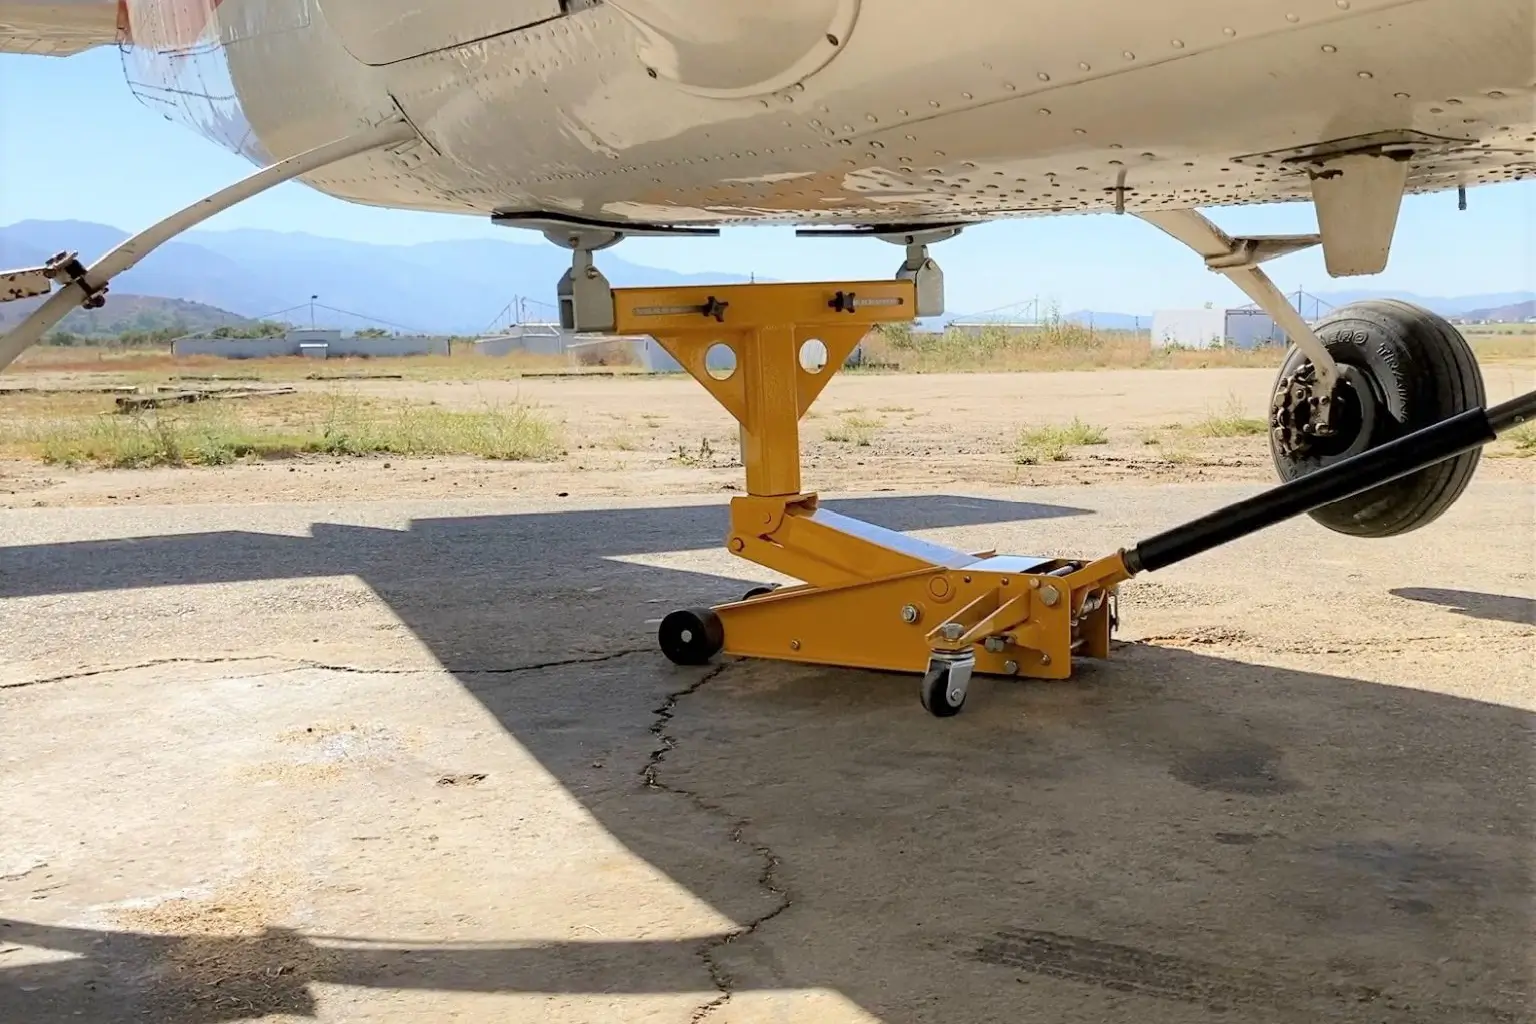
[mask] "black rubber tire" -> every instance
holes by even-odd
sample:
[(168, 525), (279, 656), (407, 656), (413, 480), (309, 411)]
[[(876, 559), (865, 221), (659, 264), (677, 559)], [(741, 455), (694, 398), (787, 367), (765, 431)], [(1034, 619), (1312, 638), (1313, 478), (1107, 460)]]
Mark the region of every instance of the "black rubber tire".
[(780, 585), (776, 583), (754, 586), (744, 594), (742, 600), (745, 601), (770, 594), (779, 588)]
[(966, 699), (963, 695), (958, 704), (951, 703), (949, 697), (949, 675), (945, 674), (930, 680), (925, 677), (922, 684), (920, 699), (923, 706), (933, 716), (942, 718), (955, 716), (963, 709)]
[[(1327, 315), (1314, 329), (1338, 363), (1357, 368), (1373, 392), (1374, 420), (1369, 437), (1345, 450), (1310, 452), (1294, 457), (1281, 453), (1271, 432), (1271, 452), (1278, 475), (1285, 482), (1310, 474), (1359, 450), (1367, 450), (1485, 404), (1485, 388), (1473, 351), (1454, 325), (1429, 311), (1399, 300), (1371, 300), (1350, 304)], [(1315, 521), (1336, 533), (1365, 538), (1383, 538), (1405, 534), (1435, 521), (1457, 501), (1469, 483), (1481, 458), (1480, 448), (1310, 513)], [(1275, 381), (1290, 375), (1307, 360), (1293, 345)]]
[(675, 664), (689, 666), (705, 665), (724, 648), (723, 623), (715, 612), (706, 608), (677, 610), (667, 615), (658, 628), (658, 642), (665, 656)]

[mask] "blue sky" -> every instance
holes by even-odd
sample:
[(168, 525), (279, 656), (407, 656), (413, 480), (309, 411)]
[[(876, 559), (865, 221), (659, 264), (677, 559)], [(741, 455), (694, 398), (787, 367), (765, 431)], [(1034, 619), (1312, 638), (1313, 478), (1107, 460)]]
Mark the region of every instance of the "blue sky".
[[(249, 163), (143, 106), (127, 87), (119, 53), (109, 48), (64, 59), (0, 55), (0, 225), (23, 219), (82, 219), (134, 230), (251, 172)], [(1070, 309), (1140, 312), (1158, 308), (1240, 303), (1241, 294), (1165, 235), (1131, 217), (1098, 216), (1033, 219), (982, 226), (934, 249), (946, 273), (951, 310), (971, 311), (1040, 296)], [(1334, 281), (1326, 277), (1319, 252), (1297, 254), (1270, 265), (1281, 288), (1320, 291), (1372, 288), (1450, 295), (1536, 289), (1536, 181), (1472, 190), (1470, 211), (1458, 213), (1454, 193), (1407, 200), (1390, 266), (1379, 278)], [(783, 229), (737, 229), (716, 240), (630, 240), (620, 250), (627, 260), (689, 272), (721, 271), (784, 279), (887, 277), (899, 262), (899, 250), (875, 241), (799, 240)], [(291, 183), (215, 217), (208, 229), (261, 228), (393, 244), (483, 236), (540, 245), (534, 235), (494, 227), (474, 217), (378, 210), (333, 199)], [(1270, 233), (1314, 230), (1315, 221), (1308, 204), (1217, 210), (1213, 218), (1230, 231)]]

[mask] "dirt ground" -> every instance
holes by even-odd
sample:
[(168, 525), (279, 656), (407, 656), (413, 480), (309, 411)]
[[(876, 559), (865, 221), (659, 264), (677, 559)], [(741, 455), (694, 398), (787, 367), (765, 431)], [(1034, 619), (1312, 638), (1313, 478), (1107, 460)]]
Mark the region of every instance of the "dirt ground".
[[(731, 422), (685, 380), (566, 379), (349, 385), (462, 407), (519, 398), (566, 422), (571, 451), (556, 463), (324, 458), (216, 468), (85, 472), (5, 461), (0, 476), (0, 1022), (234, 1021), (764, 1022), (1511, 1023), (1536, 1019), (1531, 950), (1536, 947), (1536, 460), (1498, 449), (1455, 509), (1423, 531), (1383, 542), (1351, 540), (1300, 519), (1124, 586), (1116, 649), (1066, 683), (979, 682), (961, 716), (940, 722), (921, 710), (913, 677), (727, 659), (703, 670), (672, 667), (654, 648), (655, 623), (671, 608), (733, 599), (766, 574), (722, 551), (724, 504), (742, 482)], [(843, 512), (961, 548), (1096, 556), (1255, 491), (1271, 481), (1263, 437), (1207, 438), (1194, 429), (1211, 415), (1262, 411), (1268, 370), (836, 377), (805, 426), (806, 481)], [(1109, 441), (1040, 465), (1014, 461), (1017, 431), (1074, 418), (1107, 428)], [(1494, 402), (1536, 385), (1536, 369), (1491, 365), (1484, 372)], [(824, 439), (850, 416), (879, 421), (866, 446)]]
[[(879, 490), (979, 485), (1001, 487), (1203, 480), (1273, 482), (1273, 472), (1264, 436), (1208, 437), (1200, 432), (1205, 421), (1234, 414), (1263, 418), (1274, 371), (1257, 369), (1213, 369), (1198, 371), (1122, 370), (1049, 373), (912, 375), (846, 374), (835, 376), (802, 425), (804, 484), (808, 489)], [(740, 487), (742, 480), (736, 424), (697, 384), (682, 377), (531, 377), (519, 380), (291, 382), (303, 392), (431, 402), (453, 409), (489, 408), (514, 402), (530, 403), (565, 426), (567, 457), (551, 463), (500, 463), (474, 459), (308, 458), (193, 472), (174, 470), (63, 471), (35, 463), (0, 458), (0, 507), (458, 497), (581, 498), (725, 493)], [(1068, 423), (1074, 418), (1107, 430), (1108, 444), (1076, 449), (1069, 460), (1020, 466), (1014, 457), (1021, 428)], [(1536, 386), (1536, 364), (1524, 362), (1484, 366), (1489, 401), (1497, 403)], [(1536, 481), (1536, 459), (1492, 458), (1481, 473), (1495, 479)], [(867, 445), (825, 439), (851, 418), (869, 423)], [(33, 375), (28, 386), (67, 386), (71, 379)]]

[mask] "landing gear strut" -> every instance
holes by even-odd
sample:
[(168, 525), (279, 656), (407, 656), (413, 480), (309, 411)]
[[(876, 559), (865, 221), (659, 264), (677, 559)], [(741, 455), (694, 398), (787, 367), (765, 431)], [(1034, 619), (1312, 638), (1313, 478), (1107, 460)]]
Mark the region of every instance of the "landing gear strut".
[[(72, 253), (61, 252), (42, 267), (0, 272), (0, 302), (45, 295), (49, 297), (18, 325), (0, 338), (0, 371), (77, 307), (98, 308), (104, 303), (110, 280), (132, 267), (162, 245), (210, 217), (275, 186), (365, 152), (414, 141), (418, 134), (405, 122), (391, 121), (297, 154), (256, 171), (240, 181), (177, 212), (129, 238), (87, 268)], [(63, 285), (48, 294), (54, 283)]]
[(1261, 263), (1321, 244), (1320, 235), (1261, 236), (1237, 238), (1229, 236), (1197, 210), (1147, 212), (1137, 215), (1192, 248), (1204, 258), (1208, 268), (1227, 277), (1274, 319), (1295, 345), (1315, 367), (1319, 415), (1315, 427), (1325, 434), (1331, 427), (1330, 401), (1338, 379), (1338, 366), (1328, 348), (1263, 270)]
[[(1209, 269), (1226, 275), (1285, 330), (1292, 346), (1276, 378), (1270, 409), (1271, 455), (1281, 481), (1292, 481), (1459, 414), (1483, 406), (1484, 389), (1473, 352), (1453, 325), (1427, 310), (1396, 301), (1361, 302), (1338, 310), (1310, 326), (1259, 266), (1266, 260), (1324, 243), (1321, 234), (1235, 238), (1225, 234), (1197, 210), (1148, 212), (1138, 215), (1202, 254)], [(1480, 459), (1480, 450), (1474, 449), (1367, 492), (1310, 512), (1314, 521), (1336, 532), (1365, 539), (1402, 535), (1434, 521), (1461, 497)], [(1348, 271), (1384, 260), (1400, 190), (1366, 188), (1381, 207), (1367, 224), (1339, 226), (1334, 179), (1320, 179), (1320, 217), (1340, 227), (1372, 228), (1365, 233), (1386, 238), (1379, 247), (1336, 237), (1330, 263)], [(1361, 158), (1351, 165), (1364, 188), (1377, 176), (1402, 170), (1394, 161)]]

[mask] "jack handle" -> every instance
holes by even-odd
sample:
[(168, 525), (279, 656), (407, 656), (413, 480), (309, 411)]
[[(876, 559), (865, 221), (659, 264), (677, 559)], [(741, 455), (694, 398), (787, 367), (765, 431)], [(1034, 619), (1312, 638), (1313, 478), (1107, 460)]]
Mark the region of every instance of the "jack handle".
[(1491, 443), (1501, 434), (1522, 423), (1536, 421), (1536, 394), (1536, 390), (1496, 406), (1468, 411), (1206, 515), (1156, 535), (1082, 568), (1068, 578), (1074, 592), (1091, 587), (1110, 588), (1139, 574), (1162, 569), (1268, 527), (1382, 485)]

